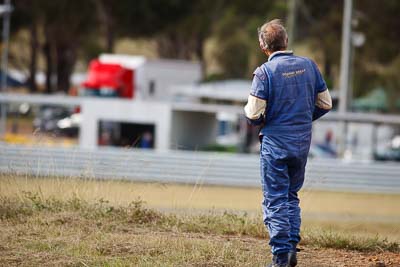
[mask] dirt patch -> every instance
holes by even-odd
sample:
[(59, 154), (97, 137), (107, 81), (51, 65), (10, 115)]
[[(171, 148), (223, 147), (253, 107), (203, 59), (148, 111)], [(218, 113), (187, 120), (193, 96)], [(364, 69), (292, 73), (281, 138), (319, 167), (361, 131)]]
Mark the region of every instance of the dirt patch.
[(299, 253), (299, 266), (314, 267), (326, 267), (330, 266), (341, 267), (367, 266), (369, 267), (400, 266), (400, 255), (395, 253), (388, 252), (376, 253), (370, 253), (350, 252), (345, 250), (323, 249), (306, 247), (302, 247), (303, 250)]

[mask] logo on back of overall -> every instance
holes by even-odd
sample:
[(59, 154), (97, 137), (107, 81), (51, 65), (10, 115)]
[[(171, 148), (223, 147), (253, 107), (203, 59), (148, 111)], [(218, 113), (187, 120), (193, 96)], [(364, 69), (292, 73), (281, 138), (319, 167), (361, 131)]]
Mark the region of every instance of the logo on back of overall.
[(282, 73), (282, 76), (286, 78), (290, 78), (296, 76), (304, 74), (306, 71), (306, 69), (301, 69), (293, 71), (290, 72), (286, 72)]

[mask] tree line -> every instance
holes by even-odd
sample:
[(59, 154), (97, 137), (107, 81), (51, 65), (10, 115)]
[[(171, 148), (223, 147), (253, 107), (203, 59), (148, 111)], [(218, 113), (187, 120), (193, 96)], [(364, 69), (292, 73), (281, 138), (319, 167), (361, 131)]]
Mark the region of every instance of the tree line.
[[(15, 9), (12, 15), (12, 35), (22, 30), (29, 32), (29, 57), (27, 65), (29, 76), (29, 87), (32, 92), (37, 90), (34, 78), (37, 72), (39, 54), (45, 58), (46, 92), (62, 91), (67, 92), (70, 86), (69, 79), (78, 60), (93, 58), (101, 52), (113, 52), (116, 41), (122, 38), (147, 38), (155, 40), (158, 57), (196, 60), (205, 63), (205, 45), (208, 40), (213, 39), (215, 48), (215, 60), (221, 68), (221, 73), (212, 78), (251, 78), (252, 69), (266, 59), (259, 50), (256, 30), (265, 20), (276, 18), (286, 20), (288, 12), (288, 1), (278, 0), (261, 1), (229, 0), (134, 0), (85, 0), (81, 1), (75, 0), (14, 0)], [(364, 34), (366, 41), (361, 47), (354, 48), (353, 71), (353, 84), (355, 95), (361, 95), (376, 86), (382, 86), (395, 95), (400, 82), (397, 72), (400, 60), (398, 31), (400, 23), (396, 16), (400, 11), (400, 2), (395, 0), (381, 0), (377, 9), (377, 2), (372, 0), (354, 0), (353, 30)], [(294, 36), (294, 48), (305, 46), (314, 53), (331, 87), (337, 85), (340, 57), (343, 1), (315, 0), (297, 0), (297, 5)]]

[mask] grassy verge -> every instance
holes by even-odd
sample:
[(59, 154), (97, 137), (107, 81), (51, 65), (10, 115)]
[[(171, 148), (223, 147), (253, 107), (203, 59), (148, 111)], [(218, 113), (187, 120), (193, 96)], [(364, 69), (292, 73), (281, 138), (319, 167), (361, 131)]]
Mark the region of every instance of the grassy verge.
[[(89, 203), (77, 197), (62, 201), (55, 198), (43, 198), (37, 193), (24, 192), (20, 199), (5, 197), (0, 198), (0, 219), (6, 221), (25, 222), (28, 218), (42, 213), (47, 214), (53, 214), (71, 213), (84, 219), (97, 221), (101, 224), (113, 222), (112, 224), (142, 226), (157, 231), (187, 233), (193, 233), (232, 236), (245, 236), (257, 238), (268, 238), (260, 218), (250, 217), (246, 214), (210, 212), (205, 214), (187, 215), (183, 214), (179, 215), (161, 212), (146, 208), (141, 200), (134, 201), (127, 206), (111, 206), (108, 201), (102, 199), (95, 203)], [(390, 242), (377, 236), (373, 238), (363, 238), (339, 234), (331, 231), (316, 231), (308, 230), (303, 235), (303, 244), (321, 248), (330, 248), (360, 251), (381, 251), (400, 252), (400, 245), (396, 242)], [(68, 222), (68, 216), (60, 218), (57, 222), (61, 224)]]
[[(108, 205), (116, 207), (127, 206), (138, 197), (146, 202), (146, 207), (159, 211), (182, 215), (189, 214), (208, 215), (210, 210), (219, 216), (225, 211), (235, 214), (242, 214), (247, 213), (247, 220), (255, 218), (255, 222), (260, 223), (261, 203), (262, 194), (260, 188), (245, 188), (196, 185), (169, 184), (155, 183), (141, 183), (124, 181), (65, 178), (50, 177), (46, 178), (9, 175), (0, 175), (0, 196), (12, 198), (19, 197), (24, 198), (24, 191), (39, 194), (42, 199), (48, 199), (55, 198), (60, 201), (67, 202), (74, 198), (93, 204), (98, 203), (102, 199), (107, 199)], [(301, 205), (303, 217), (303, 236), (309, 232), (337, 234), (361, 238), (374, 239), (377, 235), (390, 241), (400, 241), (400, 230), (398, 226), (400, 219), (400, 210), (398, 206), (400, 195), (327, 192), (304, 190), (301, 193)]]
[[(126, 205), (112, 204), (106, 200), (88, 201), (76, 196), (66, 198), (46, 197), (39, 193), (23, 192), (17, 196), (0, 196), (0, 266), (164, 266), (265, 266), (270, 256), (267, 245), (267, 236), (260, 218), (241, 213), (221, 212), (215, 210), (210, 212), (193, 214), (162, 212), (146, 208), (140, 198)], [(329, 231), (317, 231), (312, 227), (313, 231), (304, 231), (299, 260), (308, 267), (347, 266), (400, 266), (400, 250), (398, 242), (391, 242), (381, 238), (362, 238)]]
[[(73, 177), (64, 178), (58, 177), (31, 177), (0, 174), (0, 196), (12, 196), (19, 195), (23, 191), (39, 192), (42, 196), (47, 197), (57, 196), (58, 199), (69, 199), (74, 195), (89, 202), (101, 198), (109, 200), (112, 205), (127, 205), (136, 198), (139, 197), (145, 201), (149, 207), (157, 209), (182, 210), (208, 210), (212, 209), (242, 211), (255, 214), (260, 212), (260, 205), (262, 198), (261, 188), (248, 188), (213, 186), (187, 184), (143, 183), (127, 181), (105, 180), (99, 180), (84, 178), (80, 179)], [(400, 195), (393, 195), (358, 193), (325, 192), (303, 189), (300, 193), (302, 211), (305, 216), (309, 214), (308, 219), (317, 220), (326, 218), (330, 221), (339, 221), (343, 219), (347, 221), (353, 221), (357, 220), (375, 222), (373, 221), (387, 222), (400, 220), (400, 210), (397, 205), (400, 201)]]

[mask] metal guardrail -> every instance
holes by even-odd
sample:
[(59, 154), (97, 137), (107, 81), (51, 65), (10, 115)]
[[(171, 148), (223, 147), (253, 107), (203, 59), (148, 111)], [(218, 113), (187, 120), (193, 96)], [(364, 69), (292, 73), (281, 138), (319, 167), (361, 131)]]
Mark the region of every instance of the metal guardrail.
[[(256, 187), (260, 187), (259, 160), (258, 155), (232, 154), (203, 152), (175, 151), (158, 152), (149, 150), (129, 149), (101, 149), (92, 151), (75, 148), (47, 148), (35, 146), (30, 147), (16, 145), (0, 144), (0, 173), (23, 174), (42, 176), (80, 177), (99, 179), (120, 179), (151, 182), (199, 184)], [(358, 161), (347, 162), (339, 160), (310, 159), (307, 166), (304, 188), (313, 189), (340, 191), (386, 193), (400, 193), (400, 165), (393, 163)]]
[[(24, 102), (32, 104), (47, 104), (56, 105), (75, 106), (82, 105), (86, 100), (95, 101), (104, 101), (105, 99), (99, 99), (95, 97), (76, 97), (60, 95), (48, 95), (26, 94), (0, 93), (0, 103), (20, 103)], [(400, 125), (400, 116), (398, 115), (379, 114), (371, 113), (349, 112), (342, 113), (334, 111), (332, 111), (320, 119), (324, 121), (340, 121), (364, 123), (368, 123), (396, 125)], [(174, 110), (198, 111), (209, 112), (217, 112), (221, 111), (230, 112), (233, 114), (243, 114), (243, 107), (239, 106), (193, 103), (171, 102)], [(133, 100), (122, 99), (118, 99), (118, 101), (124, 101), (128, 102)], [(117, 99), (107, 99), (114, 102)]]

